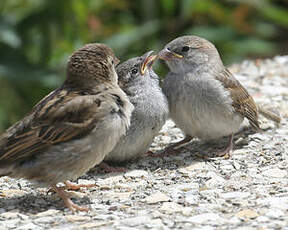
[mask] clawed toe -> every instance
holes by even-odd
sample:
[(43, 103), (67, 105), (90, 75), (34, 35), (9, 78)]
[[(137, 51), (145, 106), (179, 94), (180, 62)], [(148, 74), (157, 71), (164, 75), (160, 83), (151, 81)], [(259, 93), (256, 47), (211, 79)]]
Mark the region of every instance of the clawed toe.
[[(83, 207), (76, 204), (69, 198), (67, 193), (68, 192), (64, 191), (63, 187), (60, 187), (60, 188), (55, 185), (53, 185), (52, 188), (62, 199), (67, 207), (73, 212), (76, 211), (83, 211), (88, 212), (89, 210), (89, 208), (87, 207)], [(69, 181), (68, 185), (70, 183)], [(66, 182), (65, 183), (66, 185)]]

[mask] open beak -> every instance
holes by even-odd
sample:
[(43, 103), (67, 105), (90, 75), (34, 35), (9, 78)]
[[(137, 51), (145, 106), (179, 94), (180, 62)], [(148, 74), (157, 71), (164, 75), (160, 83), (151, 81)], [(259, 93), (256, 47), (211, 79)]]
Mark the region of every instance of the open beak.
[(167, 49), (168, 48), (165, 48), (163, 49), (159, 52), (157, 56), (161, 59), (167, 61), (168, 61), (174, 58), (183, 58), (183, 56)]
[(143, 55), (144, 60), (143, 61), (141, 67), (141, 75), (144, 75), (146, 70), (148, 69), (146, 68), (152, 68), (152, 66), (157, 57), (157, 55), (152, 55), (153, 51), (149, 51)]

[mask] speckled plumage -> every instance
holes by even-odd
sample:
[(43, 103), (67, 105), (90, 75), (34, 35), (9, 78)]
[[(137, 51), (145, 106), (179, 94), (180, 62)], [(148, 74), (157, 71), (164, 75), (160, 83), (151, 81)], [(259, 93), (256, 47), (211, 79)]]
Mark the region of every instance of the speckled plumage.
[[(142, 56), (130, 59), (123, 63), (117, 66), (116, 70), (119, 77), (119, 85), (128, 96), (130, 101), (134, 106), (134, 110), (131, 119), (131, 124), (125, 136), (121, 137), (115, 148), (104, 158), (108, 161), (119, 162), (130, 160), (135, 158), (142, 154), (146, 153), (150, 146), (154, 138), (158, 133), (166, 121), (168, 114), (168, 103), (159, 85), (159, 78), (149, 65), (143, 75), (141, 73), (141, 67), (145, 64), (150, 65), (144, 61), (150, 57), (150, 51)], [(135, 74), (131, 73), (135, 70)]]
[[(102, 44), (89, 44), (72, 53), (67, 65), (67, 78), (61, 87), (52, 92), (37, 104), (28, 115), (10, 128), (0, 137), (0, 176), (6, 176), (28, 179), (46, 186), (56, 186), (57, 183), (75, 179), (87, 172), (90, 168), (101, 162), (107, 153), (111, 151), (122, 135), (124, 135), (130, 123), (130, 118), (133, 108), (127, 97), (117, 84), (117, 76), (114, 66), (118, 61), (110, 48)], [(63, 192), (57, 191), (64, 197)]]

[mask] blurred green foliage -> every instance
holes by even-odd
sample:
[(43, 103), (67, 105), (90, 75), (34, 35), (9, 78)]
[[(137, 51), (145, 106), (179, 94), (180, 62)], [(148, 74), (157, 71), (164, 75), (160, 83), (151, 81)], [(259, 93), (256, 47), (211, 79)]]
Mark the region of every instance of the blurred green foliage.
[[(32, 106), (50, 91), (61, 84), (65, 75), (65, 64), (68, 57), (74, 50), (90, 42), (103, 42), (112, 47), (119, 58), (125, 60), (131, 57), (140, 55), (148, 50), (159, 50), (166, 43), (178, 36), (186, 34), (193, 34), (202, 36), (214, 42), (218, 48), (226, 64), (238, 61), (244, 58), (266, 57), (286, 53), (288, 46), (287, 40), (288, 34), (288, 2), (283, 0), (170, 0), (58, 0), (0, 0), (0, 7), (0, 133), (30, 110)], [(157, 63), (155, 69), (163, 76), (165, 72), (165, 68)]]

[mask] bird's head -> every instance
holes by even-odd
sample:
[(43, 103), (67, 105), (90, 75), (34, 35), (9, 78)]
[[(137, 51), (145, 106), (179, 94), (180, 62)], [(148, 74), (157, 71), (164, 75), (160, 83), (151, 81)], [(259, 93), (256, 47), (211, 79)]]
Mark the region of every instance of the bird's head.
[(222, 64), (220, 57), (217, 50), (213, 44), (205, 39), (197, 36), (183, 36), (173, 40), (169, 43), (158, 53), (158, 57), (163, 60), (165, 60), (170, 70), (175, 73), (181, 73), (190, 72), (194, 70), (200, 66), (207, 67), (210, 65), (215, 64), (220, 61), (220, 64)]

